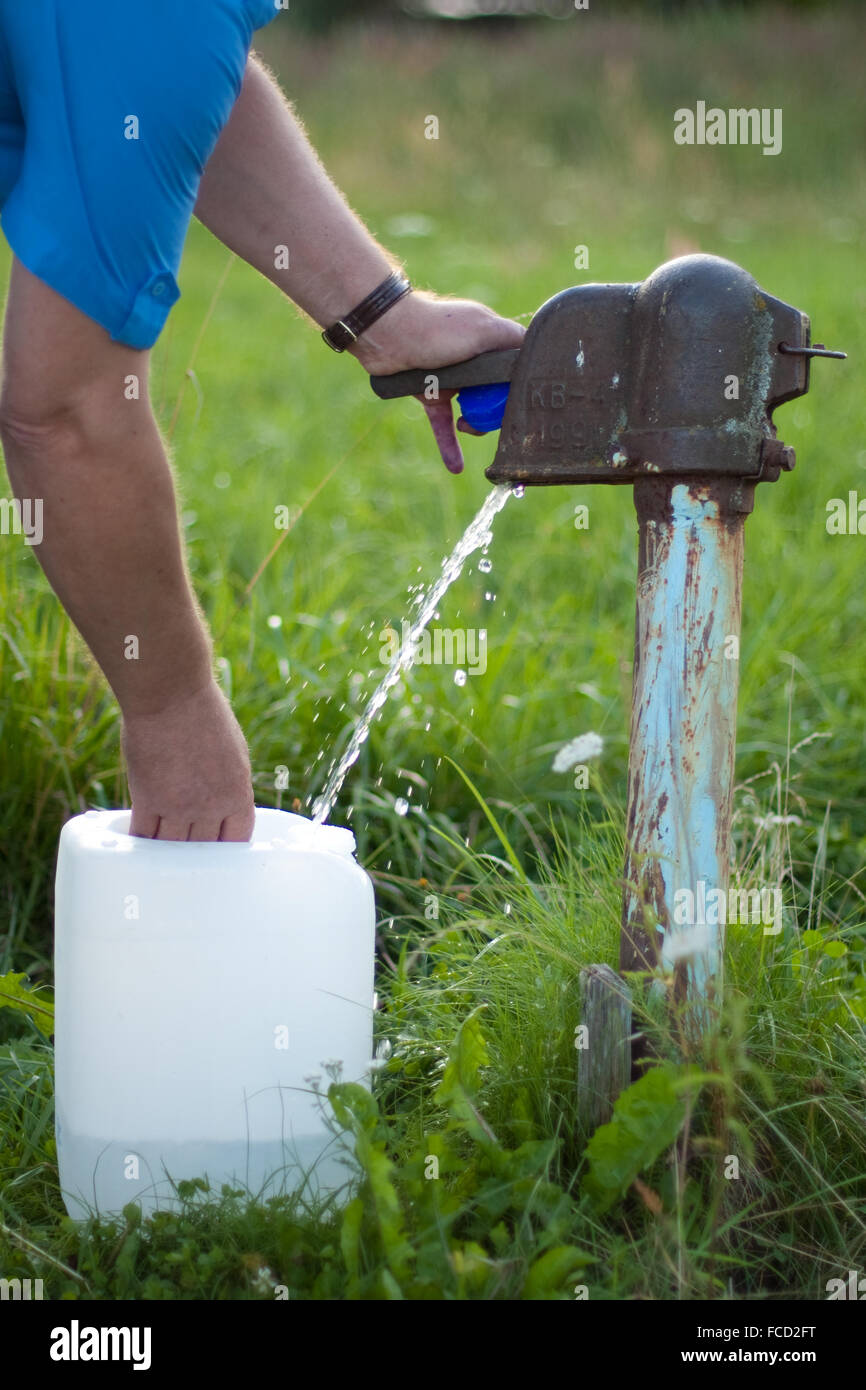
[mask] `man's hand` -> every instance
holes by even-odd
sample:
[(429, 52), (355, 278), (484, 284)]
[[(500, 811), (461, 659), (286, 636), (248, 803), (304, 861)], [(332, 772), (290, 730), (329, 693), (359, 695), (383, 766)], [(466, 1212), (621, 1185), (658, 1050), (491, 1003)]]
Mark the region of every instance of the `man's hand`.
[(255, 821), (249, 757), (245, 739), (226, 698), (214, 682), (204, 689), (154, 713), (124, 716), (122, 738), (132, 802), (131, 834), (159, 840), (240, 841), (250, 840)]
[[(398, 302), (364, 333), (350, 350), (370, 375), (386, 375), (410, 368), (440, 367), (463, 361), (484, 352), (520, 346), (526, 329), (515, 321), (501, 317), (485, 306), (474, 301), (439, 299), (432, 295), (414, 291)], [(454, 474), (463, 470), (463, 457), (455, 429), (451, 402), (457, 391), (447, 390), (431, 401), (422, 395), (416, 397), (425, 408), (445, 466)], [(479, 434), (460, 417), (456, 428), (464, 433)]]

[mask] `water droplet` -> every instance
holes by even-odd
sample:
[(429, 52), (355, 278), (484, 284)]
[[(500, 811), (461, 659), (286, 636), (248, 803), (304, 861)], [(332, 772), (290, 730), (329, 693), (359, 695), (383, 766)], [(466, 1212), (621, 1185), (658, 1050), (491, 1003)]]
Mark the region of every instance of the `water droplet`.
[(515, 484), (512, 490), (512, 495), (518, 499), (523, 498), (525, 494), (525, 487), (521, 484)]
[(467, 681), (467, 674), (465, 670), (459, 669), (455, 671), (454, 678), (454, 683), (461, 687), (465, 686)]
[(397, 814), (402, 817), (407, 816), (409, 809), (409, 802), (404, 798), (397, 798), (394, 805), (394, 809)]
[(486, 591), (484, 596), (486, 601), (492, 602), (495, 598), (495, 594), (490, 591)]
[(486, 558), (481, 558), (478, 563), (478, 570), (482, 573), (490, 573), (492, 569), (492, 561)]
[(220, 471), (213, 479), (213, 485), (219, 489), (225, 489), (230, 486), (232, 480), (230, 474), (224, 471)]
[(280, 615), (273, 614), (268, 617), (267, 622), (268, 627), (272, 629), (279, 629), (282, 625), (282, 619)]
[(510, 915), (512, 911), (511, 903), (505, 903), (503, 910), (505, 915)]

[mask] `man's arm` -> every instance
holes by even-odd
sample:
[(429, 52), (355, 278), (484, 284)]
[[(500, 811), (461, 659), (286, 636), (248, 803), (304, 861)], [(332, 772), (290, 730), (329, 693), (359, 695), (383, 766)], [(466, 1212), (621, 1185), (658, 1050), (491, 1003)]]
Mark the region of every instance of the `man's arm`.
[[(160, 839), (249, 840), (254, 822), (250, 766), (244, 739), (228, 703), (212, 678), (211, 644), (189, 581), (178, 523), (172, 475), (147, 398), (148, 354), (112, 340), (105, 330), (14, 259), (6, 315), (0, 431), (9, 478), (17, 499), (40, 499), (43, 526), (35, 553), (54, 589), (111, 684), (123, 712), (122, 736), (132, 798), (131, 833)], [(128, 400), (122, 385), (133, 377), (140, 379), (141, 393)]]
[[(331, 181), (281, 91), (257, 59), (249, 59), (241, 92), (202, 177), (196, 215), (218, 238), (275, 284), (323, 328), (351, 310), (399, 264), (370, 235)], [(440, 366), (460, 361), (483, 351), (520, 345), (525, 330), (513, 320), (503, 319), (481, 304), (413, 292), (396, 303), (350, 349), (367, 372), (385, 374), (411, 367)], [(450, 393), (443, 393), (441, 401), (425, 403), (446, 464), (455, 472), (463, 465), (454, 429)], [(276, 247), (288, 247), (289, 268), (276, 269)]]

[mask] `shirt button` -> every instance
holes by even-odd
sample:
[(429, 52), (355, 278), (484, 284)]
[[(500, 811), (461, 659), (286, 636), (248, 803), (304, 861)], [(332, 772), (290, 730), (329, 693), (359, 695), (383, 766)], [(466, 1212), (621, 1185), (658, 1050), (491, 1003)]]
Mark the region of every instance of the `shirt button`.
[(170, 292), (173, 282), (172, 278), (169, 274), (159, 274), (154, 277), (150, 286), (150, 293), (152, 297), (161, 298)]

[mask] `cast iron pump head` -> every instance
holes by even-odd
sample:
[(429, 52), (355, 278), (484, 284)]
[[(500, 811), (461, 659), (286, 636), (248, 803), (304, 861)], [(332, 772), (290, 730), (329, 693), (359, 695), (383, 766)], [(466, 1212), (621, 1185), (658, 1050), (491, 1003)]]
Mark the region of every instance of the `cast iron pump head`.
[(700, 254), (676, 258), (636, 284), (590, 284), (564, 290), (544, 303), (533, 317), (521, 348), (484, 354), (448, 368), (410, 371), (372, 379), (373, 388), (382, 398), (422, 392), (432, 373), (442, 389), (511, 381), (496, 456), (486, 475), (493, 481), (529, 485), (598, 483), (625, 484), (647, 475), (774, 480), (794, 463), (794, 453), (777, 438), (771, 415), (776, 406), (808, 391), (811, 355), (844, 356), (811, 346), (808, 316), (762, 291), (746, 270), (722, 258)]

